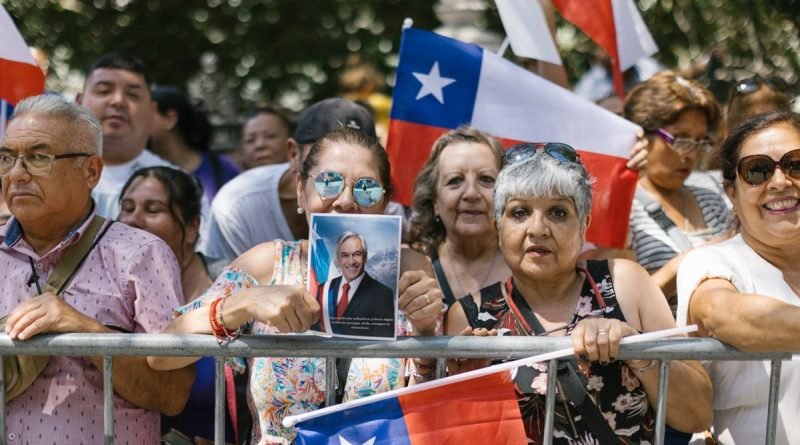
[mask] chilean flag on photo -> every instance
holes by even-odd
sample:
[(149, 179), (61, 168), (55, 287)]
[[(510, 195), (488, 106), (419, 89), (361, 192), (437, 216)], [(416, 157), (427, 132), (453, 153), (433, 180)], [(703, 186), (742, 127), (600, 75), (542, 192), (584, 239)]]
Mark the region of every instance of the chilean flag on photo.
[(638, 175), (626, 167), (627, 157), (636, 140), (638, 126), (492, 53), (478, 47), (423, 30), (407, 28), (403, 34), (391, 115), (387, 148), (392, 168), (392, 179), (397, 191), (394, 199), (406, 205), (411, 205), (413, 182), (418, 172), (429, 156), (433, 142), (442, 134), (465, 124), (469, 124), (498, 138), (507, 146), (517, 142), (564, 142), (574, 147), (596, 181), (593, 190), (592, 222), (587, 233), (587, 240), (601, 246), (621, 248), (625, 246), (629, 215)]
[(403, 445), (446, 444), (525, 444), (527, 440), (510, 372), (504, 371), (472, 379), (411, 393), (400, 394), (386, 399), (354, 407), (301, 422), (297, 426), (297, 445), (379, 445), (384, 444)]
[(0, 4), (0, 58), (0, 140), (2, 138), (7, 121), (13, 113), (14, 106), (26, 97), (40, 94), (44, 91), (45, 79), (44, 73), (37, 65), (22, 37), (4, 7)]

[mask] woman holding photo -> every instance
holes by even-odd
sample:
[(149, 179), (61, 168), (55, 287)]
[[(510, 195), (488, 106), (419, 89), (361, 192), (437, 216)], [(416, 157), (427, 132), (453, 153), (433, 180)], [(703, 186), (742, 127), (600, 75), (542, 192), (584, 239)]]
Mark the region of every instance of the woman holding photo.
[[(276, 240), (256, 246), (235, 260), (200, 299), (176, 310), (180, 314), (165, 331), (171, 333), (212, 333), (222, 340), (231, 340), (244, 333), (257, 334), (303, 332), (319, 320), (320, 310), (315, 298), (306, 289), (309, 242)], [(391, 194), (389, 163), (384, 149), (378, 142), (358, 131), (343, 129), (328, 134), (312, 146), (297, 179), (298, 211), (306, 214), (317, 213), (382, 214)], [(295, 436), (294, 430), (280, 425), (286, 415), (315, 410), (325, 404), (325, 360), (321, 358), (289, 358), (248, 358), (250, 372), (248, 402), (254, 418), (253, 444), (290, 444)], [(441, 292), (436, 284), (430, 264), (424, 256), (405, 248), (400, 256), (398, 335), (435, 335), (441, 332)], [(400, 359), (352, 359), (344, 386), (343, 400), (349, 400), (404, 386), (404, 361)], [(155, 369), (172, 369), (185, 366), (195, 359), (182, 357), (149, 357), (150, 363)], [(432, 377), (433, 360), (414, 360), (412, 379), (422, 380)], [(336, 178), (341, 187), (324, 187), (326, 178)], [(233, 365), (243, 370), (243, 359)]]

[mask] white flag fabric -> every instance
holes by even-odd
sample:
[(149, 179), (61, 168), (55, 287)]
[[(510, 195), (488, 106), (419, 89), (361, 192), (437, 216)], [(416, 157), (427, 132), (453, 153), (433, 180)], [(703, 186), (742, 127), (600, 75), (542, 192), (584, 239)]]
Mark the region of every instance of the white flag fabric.
[(629, 214), (638, 175), (626, 167), (628, 154), (640, 130), (638, 126), (538, 76), (511, 62), (481, 48), (418, 29), (410, 28), (404, 31), (394, 92), (387, 149), (392, 167), (392, 181), (395, 187), (394, 200), (411, 205), (414, 178), (429, 157), (432, 143), (446, 131), (467, 124), (491, 134), (508, 146), (516, 142), (561, 142), (569, 144), (579, 151), (583, 162), (597, 181), (593, 189), (592, 222), (587, 233), (588, 240), (598, 245), (621, 248), (625, 245)]
[(562, 62), (548, 25), (543, 9), (537, 0), (495, 0), (504, 27), (515, 55), (522, 57), (539, 60), (560, 65)]
[(37, 66), (33, 57), (23, 39), (5, 8), (0, 3), (0, 140), (2, 139), (7, 119), (12, 115), (14, 107), (17, 103), (26, 97), (43, 92), (45, 79), (42, 70)]
[(633, 0), (612, 0), (613, 9), (620, 63), (620, 66), (623, 71), (633, 66), (641, 59), (655, 54), (659, 49), (642, 18), (638, 9)]

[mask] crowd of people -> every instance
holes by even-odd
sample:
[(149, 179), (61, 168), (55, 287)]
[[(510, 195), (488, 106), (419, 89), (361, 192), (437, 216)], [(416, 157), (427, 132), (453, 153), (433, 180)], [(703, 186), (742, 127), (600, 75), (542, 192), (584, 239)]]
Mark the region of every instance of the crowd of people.
[[(592, 179), (575, 148), (555, 140), (504, 147), (492, 136), (467, 125), (445, 133), (431, 146), (429, 159), (417, 175), (410, 208), (392, 201), (391, 167), (369, 103), (329, 97), (306, 108), (296, 119), (278, 106), (255, 107), (244, 117), (241, 151), (230, 158), (210, 150), (211, 127), (202, 108), (177, 87), (152, 87), (145, 66), (137, 58), (115, 54), (100, 57), (88, 70), (84, 88), (74, 102), (54, 93), (31, 97), (17, 104), (0, 146), (0, 269), (0, 313), (8, 315), (4, 332), (21, 342), (43, 332), (209, 333), (224, 342), (249, 334), (302, 333), (321, 321), (318, 293), (307, 288), (310, 216), (315, 213), (400, 214), (404, 219), (395, 334), (409, 336), (571, 336), (576, 355), (559, 366), (554, 444), (653, 443), (658, 382), (658, 360), (618, 360), (620, 340), (629, 335), (697, 323), (699, 333), (747, 351), (800, 351), (800, 257), (800, 119), (790, 111), (791, 88), (784, 82), (756, 77), (739, 82), (723, 108), (699, 81), (665, 70), (631, 87), (620, 113), (644, 130), (628, 165), (640, 173), (632, 208), (627, 251), (586, 250), (586, 230), (591, 223)], [(225, 438), (229, 443), (290, 444), (296, 432), (281, 422), (286, 416), (324, 407), (327, 376), (337, 376), (336, 400), (347, 401), (437, 378), (435, 359), (360, 358), (337, 360), (336, 369), (326, 369), (326, 360), (312, 357), (228, 358), (225, 369), (228, 410)], [(158, 443), (163, 434), (178, 434), (199, 445), (213, 438), (214, 362), (210, 357), (114, 357), (115, 444)], [(770, 363), (671, 361), (666, 412), (669, 444), (688, 444), (692, 436), (725, 444), (764, 443)], [(102, 359), (95, 357), (51, 357), (31, 385), (6, 403), (6, 438), (9, 443), (96, 443), (102, 440)], [(529, 443), (543, 443), (547, 367), (538, 365), (517, 370), (515, 388)], [(799, 442), (800, 364), (787, 360), (782, 369), (776, 444)], [(447, 373), (455, 374), (491, 365), (489, 359), (448, 360)], [(366, 178), (380, 187), (379, 197), (365, 201), (353, 187)], [(366, 241), (353, 232), (336, 246), (346, 245), (366, 257)], [(340, 188), (318, 188), (316, 179), (321, 172), (342, 177)], [(366, 280), (363, 266), (340, 280)], [(587, 395), (591, 403), (577, 403), (570, 394)], [(66, 270), (67, 279), (59, 286), (52, 285)]]

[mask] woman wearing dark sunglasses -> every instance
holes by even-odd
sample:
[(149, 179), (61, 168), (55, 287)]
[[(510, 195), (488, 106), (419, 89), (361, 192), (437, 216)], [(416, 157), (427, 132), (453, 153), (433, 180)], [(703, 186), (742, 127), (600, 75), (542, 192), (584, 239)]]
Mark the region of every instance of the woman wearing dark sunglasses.
[(686, 185), (686, 181), (696, 166), (702, 154), (711, 150), (713, 145), (708, 133), (717, 125), (719, 114), (718, 106), (710, 92), (697, 81), (684, 78), (672, 72), (662, 72), (652, 77), (632, 90), (625, 101), (625, 117), (644, 128), (649, 142), (648, 162), (640, 177), (630, 217), (630, 248), (635, 252), (637, 260), (651, 275), (668, 299), (674, 312), (677, 303), (675, 283), (676, 272), (683, 254), (691, 249), (723, 235), (729, 227), (730, 216), (723, 199), (719, 193), (708, 189)]
[[(570, 336), (579, 361), (562, 367), (558, 376), (561, 394), (581, 394), (581, 397), (560, 397), (556, 402), (554, 444), (575, 444), (652, 443), (658, 382), (657, 361), (641, 360), (617, 361), (620, 338), (642, 332), (674, 327), (675, 323), (663, 295), (642, 267), (628, 260), (578, 261), (590, 220), (591, 200), (591, 178), (573, 149), (565, 144), (525, 144), (511, 148), (506, 157), (506, 165), (497, 178), (494, 197), (494, 208), (501, 251), (511, 270), (511, 278), (483, 289), (477, 299), (463, 298), (451, 307), (447, 315), (446, 328), (447, 335), (533, 335)], [(667, 423), (686, 431), (703, 431), (711, 422), (711, 386), (707, 375), (697, 362), (671, 361)], [(543, 444), (546, 382), (551, 376), (546, 373), (546, 363), (518, 369), (515, 376), (516, 391), (530, 444)], [(453, 360), (447, 365), (450, 371), (456, 373), (488, 365), (488, 360)]]
[[(277, 240), (256, 246), (239, 257), (225, 270), (208, 291), (194, 302), (178, 309), (182, 315), (174, 320), (166, 332), (212, 333), (222, 341), (228, 341), (243, 333), (303, 332), (319, 320), (320, 307), (305, 287), (308, 252), (308, 240), (292, 241)], [(344, 129), (330, 133), (313, 144), (306, 158), (297, 181), (298, 209), (303, 213), (355, 213), (382, 214), (391, 195), (389, 163), (384, 149), (377, 141), (359, 131)], [(249, 370), (248, 401), (254, 412), (253, 443), (280, 444), (291, 443), (295, 436), (294, 428), (285, 428), (280, 422), (287, 415), (314, 410), (325, 404), (325, 360), (320, 358), (259, 358), (248, 359)], [(442, 297), (427, 259), (415, 251), (404, 249), (401, 255), (401, 273), (399, 285), (398, 335), (435, 335), (441, 328)], [(349, 364), (341, 396), (345, 401), (396, 388), (405, 384), (405, 362), (401, 359), (353, 359)], [(416, 381), (432, 378), (434, 369), (432, 360), (414, 360), (414, 366), (409, 366), (411, 378)], [(150, 365), (158, 369), (171, 369), (183, 366), (192, 359), (150, 357)], [(242, 360), (233, 360), (232, 365), (239, 370), (245, 368)]]
[[(789, 112), (755, 116), (733, 131), (721, 148), (723, 180), (740, 224), (740, 233), (729, 240), (699, 248), (687, 255), (680, 267), (678, 279), (679, 303), (678, 324), (694, 323), (698, 325), (700, 335), (713, 337), (744, 351), (781, 351), (800, 352), (800, 222), (800, 121)], [(717, 361), (708, 363), (707, 368), (714, 384), (714, 432), (721, 444), (752, 444), (765, 442), (770, 372), (770, 362), (742, 362)], [(800, 361), (783, 361), (777, 416), (776, 445), (796, 444), (800, 435)]]

